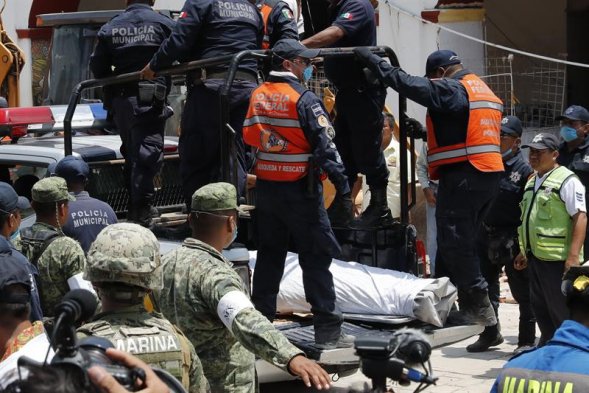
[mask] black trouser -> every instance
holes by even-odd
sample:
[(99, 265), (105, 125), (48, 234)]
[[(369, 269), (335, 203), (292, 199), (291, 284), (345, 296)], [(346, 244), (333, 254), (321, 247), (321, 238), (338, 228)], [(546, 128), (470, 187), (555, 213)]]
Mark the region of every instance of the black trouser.
[(536, 319), (533, 312), (530, 300), (530, 286), (529, 267), (523, 270), (516, 270), (512, 262), (505, 264), (505, 270), (508, 280), (509, 287), (514, 298), (518, 303), (519, 307), (519, 323), (518, 346), (532, 346), (535, 344), (536, 324)]
[[(501, 261), (496, 260), (489, 251), (490, 246), (493, 246), (493, 237), (495, 234), (490, 232), (484, 225), (481, 225), (477, 241), (478, 247), (478, 255), (480, 259), (480, 266), (482, 275), (487, 283), (488, 296), (496, 316), (498, 320), (498, 314), (500, 295), (500, 290), (499, 277), (501, 273), (502, 267)], [(499, 332), (499, 323), (492, 326), (486, 326), (483, 334), (495, 337)]]
[(152, 200), (154, 193), (154, 178), (161, 168), (163, 161), (164, 129), (166, 120), (169, 114), (166, 108), (160, 109), (150, 106), (139, 105), (136, 97), (115, 96), (112, 100), (112, 111), (113, 119), (122, 140), (121, 153), (125, 159), (124, 172), (126, 185), (128, 189), (131, 203), (144, 203)]
[(541, 346), (553, 337), (555, 331), (569, 315), (568, 309), (566, 305), (566, 299), (561, 290), (562, 278), (564, 271), (564, 261), (541, 261), (529, 252), (527, 256), (530, 279), (530, 298), (534, 314), (537, 322), (540, 329), (541, 335), (538, 345)]
[(487, 290), (487, 284), (481, 273), (480, 262), (477, 249), (477, 238), (480, 226), (498, 190), (499, 172), (484, 173), (477, 170), (469, 164), (459, 164), (441, 168), (436, 210), (437, 237), (438, 249), (436, 259), (436, 277), (449, 277), (451, 281), (460, 291)]
[(279, 285), (283, 274), (286, 255), (289, 248), (289, 238), (293, 240), (298, 251), (306, 300), (310, 303), (314, 318), (315, 338), (317, 342), (336, 341), (339, 336), (342, 316), (335, 304), (335, 292), (332, 275), (329, 270), (332, 258), (339, 255), (341, 251), (331, 228), (323, 202), (321, 184), (316, 185), (315, 196), (305, 196), (307, 184), (305, 179), (295, 182), (269, 182), (258, 179), (256, 186), (256, 196), (257, 200), (255, 214), (258, 239), (258, 251), (253, 281), (252, 300), (256, 308), (272, 321), (276, 313), (276, 304)]
[[(190, 87), (183, 113), (181, 127), (181, 135), (179, 140), (180, 172), (183, 183), (184, 197), (188, 207), (195, 191), (204, 185), (221, 180), (221, 159), (220, 155), (221, 137), (220, 125), (221, 119), (221, 113), (219, 97), (219, 91), (223, 84), (223, 80), (212, 79), (198, 85)], [(238, 194), (243, 195), (245, 191), (246, 168), (242, 132), (242, 127), (248, 108), (250, 94), (256, 86), (254, 82), (235, 80), (229, 94), (230, 116), (229, 123), (236, 133), (234, 140), (234, 146), (237, 162), (228, 162), (231, 168), (237, 163)], [(232, 182), (232, 178), (224, 180)], [(223, 130), (229, 134), (229, 130)]]
[(351, 189), (356, 180), (358, 173), (365, 174), (368, 187), (386, 187), (388, 180), (388, 169), (381, 149), (384, 107), (386, 95), (386, 90), (381, 88), (360, 89), (356, 88), (340, 88), (337, 93), (336, 102), (337, 115), (334, 125), (336, 133), (334, 142), (341, 156)]

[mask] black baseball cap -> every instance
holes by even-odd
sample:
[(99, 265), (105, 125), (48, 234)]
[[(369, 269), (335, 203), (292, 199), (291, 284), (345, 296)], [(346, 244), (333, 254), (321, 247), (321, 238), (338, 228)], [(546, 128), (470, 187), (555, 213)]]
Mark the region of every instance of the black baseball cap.
[(512, 135), (512, 136), (521, 137), (523, 130), (521, 122), (518, 117), (514, 116), (505, 116), (501, 122), (501, 132)]
[(561, 120), (566, 119), (587, 122), (589, 122), (589, 111), (585, 108), (581, 106), (577, 105), (572, 105), (567, 108), (562, 115), (556, 117), (556, 120)]
[(64, 178), (68, 182), (83, 181), (88, 178), (90, 172), (88, 164), (80, 158), (75, 156), (66, 156), (58, 162), (55, 168), (55, 175)]
[[(26, 265), (11, 254), (0, 254), (0, 303), (12, 303), (25, 304), (30, 301), (31, 277)], [(14, 291), (10, 291), (8, 287), (15, 284), (19, 284), (24, 286), (28, 289), (28, 293), (15, 293)]]
[(9, 213), (13, 211), (17, 208), (23, 210), (31, 207), (30, 203), (27, 198), (18, 195), (14, 189), (10, 184), (4, 182), (0, 182), (0, 210), (4, 212)]
[(461, 58), (454, 51), (448, 50), (439, 50), (430, 54), (427, 59), (426, 64), (426, 75), (428, 75), (432, 72), (441, 67), (449, 66), (450, 65), (461, 64), (462, 62)]
[(548, 149), (555, 151), (559, 149), (559, 142), (558, 138), (554, 135), (549, 133), (540, 133), (535, 135), (531, 142), (522, 146), (522, 148), (531, 148), (539, 150), (543, 150)]
[(284, 39), (277, 42), (272, 49), (272, 52), (278, 56), (283, 59), (290, 60), (299, 57), (310, 59), (317, 57), (320, 53), (320, 49), (311, 49), (306, 47), (297, 40), (293, 39)]

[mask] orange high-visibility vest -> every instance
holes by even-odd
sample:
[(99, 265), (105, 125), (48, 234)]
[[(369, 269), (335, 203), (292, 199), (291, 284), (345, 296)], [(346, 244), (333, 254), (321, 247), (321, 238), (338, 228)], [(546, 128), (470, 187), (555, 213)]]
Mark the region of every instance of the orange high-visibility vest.
[(266, 4), (263, 4), (260, 10), (261, 14), (262, 14), (264, 27), (264, 32), (262, 44), (262, 49), (269, 49), (270, 47), (270, 37), (268, 29), (268, 22), (269, 16), (272, 11), (273, 7), (270, 6)]
[(438, 170), (440, 166), (467, 161), (480, 171), (485, 172), (495, 172), (504, 170), (500, 149), (500, 131), (503, 107), (503, 103), (481, 79), (473, 74), (468, 74), (460, 81), (467, 90), (469, 102), (469, 117), (465, 142), (443, 146), (439, 146), (436, 137), (434, 126), (429, 114), (426, 119), (428, 135), (428, 165), (430, 177), (435, 180), (439, 178)]
[(244, 142), (258, 149), (256, 156), (255, 174), (259, 179), (273, 181), (295, 181), (306, 176), (309, 170), (309, 159), (312, 155), (310, 146), (301, 127), (296, 106), (301, 95), (287, 83), (279, 82), (265, 82), (253, 91), (250, 101), (249, 109), (244, 122), (243, 133)]

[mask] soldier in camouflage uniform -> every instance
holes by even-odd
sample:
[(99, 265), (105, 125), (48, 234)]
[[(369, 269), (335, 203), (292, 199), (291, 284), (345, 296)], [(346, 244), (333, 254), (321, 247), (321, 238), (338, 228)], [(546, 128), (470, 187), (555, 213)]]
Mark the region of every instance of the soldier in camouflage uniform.
[(78, 337), (99, 336), (111, 340), (117, 349), (132, 353), (150, 365), (164, 369), (178, 379), (190, 393), (208, 392), (207, 383), (203, 373), (202, 366), (193, 346), (180, 331), (159, 313), (148, 313), (143, 306), (143, 298), (152, 290), (161, 288), (163, 282), (159, 244), (156, 238), (148, 229), (132, 223), (120, 223), (111, 225), (102, 230), (89, 250), (84, 278), (91, 281), (101, 299), (103, 312), (96, 315), (92, 321), (78, 328)]
[(55, 306), (69, 290), (83, 286), (81, 275), (85, 262), (85, 255), (79, 243), (73, 239), (65, 236), (62, 231), (62, 227), (68, 219), (68, 201), (75, 200), (68, 192), (65, 180), (59, 177), (50, 177), (39, 181), (32, 187), (32, 206), (35, 211), (37, 220), (32, 226), (21, 231), (20, 251), (38, 268), (39, 274), (38, 286), (43, 314), (46, 318), (53, 316)]
[(233, 241), (237, 232), (237, 197), (235, 187), (227, 183), (214, 183), (205, 186), (196, 191), (192, 197), (189, 220), (193, 238), (187, 238), (181, 247), (164, 256), (164, 287), (155, 295), (166, 317), (180, 326), (194, 345), (198, 355), (203, 363), (204, 371), (213, 392), (250, 393), (257, 389), (254, 363), (256, 355), (278, 367), (302, 378), (307, 386), (315, 385), (318, 389), (329, 388), (329, 376), (320, 366), (305, 357), (303, 353), (295, 347), (260, 313), (256, 310), (247, 296), (243, 283), (229, 261), (222, 256), (221, 250)]

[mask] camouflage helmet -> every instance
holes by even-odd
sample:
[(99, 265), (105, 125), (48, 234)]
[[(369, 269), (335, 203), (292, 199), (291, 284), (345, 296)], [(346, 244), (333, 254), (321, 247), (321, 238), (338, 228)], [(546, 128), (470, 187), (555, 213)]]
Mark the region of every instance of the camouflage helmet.
[(116, 223), (108, 226), (100, 232), (89, 250), (83, 278), (95, 283), (102, 282), (117, 282), (154, 290), (163, 288), (163, 273), (160, 253), (159, 242), (150, 230), (137, 224), (129, 223)]

